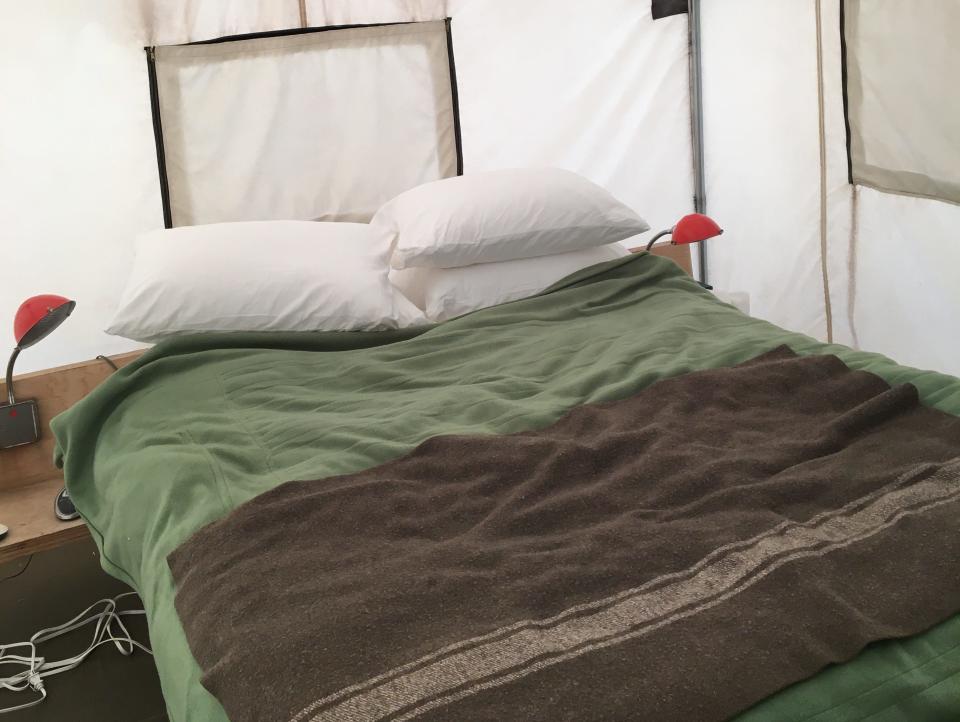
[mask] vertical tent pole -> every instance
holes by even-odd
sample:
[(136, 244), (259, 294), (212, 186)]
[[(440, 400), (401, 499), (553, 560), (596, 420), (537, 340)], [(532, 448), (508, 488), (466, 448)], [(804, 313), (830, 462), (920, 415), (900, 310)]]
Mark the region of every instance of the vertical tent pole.
[[(699, 213), (706, 213), (706, 203), (702, 101), (701, 62), (701, 45), (700, 0), (689, 0), (688, 12), (690, 99), (694, 185), (694, 210)], [(707, 283), (707, 265), (706, 242), (702, 242), (698, 245), (699, 279), (703, 284)]]

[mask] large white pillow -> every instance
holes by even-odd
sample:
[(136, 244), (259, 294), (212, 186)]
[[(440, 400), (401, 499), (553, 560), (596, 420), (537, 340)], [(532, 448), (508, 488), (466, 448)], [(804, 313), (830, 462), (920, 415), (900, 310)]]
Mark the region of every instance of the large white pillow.
[(425, 311), (428, 318), (435, 322), (444, 321), (475, 310), (535, 295), (565, 277), (583, 268), (630, 254), (620, 243), (543, 257), (474, 265), (449, 269), (428, 268), (422, 267), (390, 271), (390, 278), (403, 294)]
[(426, 323), (423, 313), (394, 288), (388, 278), (388, 263), (394, 236), (389, 230), (364, 224), (288, 221), (263, 221), (204, 225), (149, 232), (138, 237), (133, 268), (115, 316), (106, 332), (151, 343), (172, 335), (216, 331), (283, 331), (368, 330), (401, 327)]
[(504, 261), (549, 255), (614, 243), (648, 230), (650, 226), (636, 213), (599, 186), (572, 172), (554, 168), (523, 168), (476, 173), (427, 183), (402, 193), (380, 208), (370, 222), (398, 233), (398, 239), (391, 262), (394, 269), (417, 267), (453, 268), (478, 263)]

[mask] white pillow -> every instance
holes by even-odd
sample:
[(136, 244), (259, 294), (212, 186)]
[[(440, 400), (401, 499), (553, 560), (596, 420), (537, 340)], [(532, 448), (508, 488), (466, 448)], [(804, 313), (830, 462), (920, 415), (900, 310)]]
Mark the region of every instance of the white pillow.
[(422, 313), (393, 287), (388, 278), (388, 262), (393, 240), (392, 232), (366, 224), (287, 221), (264, 221), (204, 225), (149, 232), (137, 238), (135, 262), (119, 307), (107, 333), (151, 343), (172, 335), (213, 331), (285, 331), (366, 330), (401, 327), (427, 323)]
[(483, 172), (431, 182), (404, 192), (381, 207), (370, 222), (398, 233), (398, 240), (391, 262), (393, 268), (400, 269), (419, 266), (445, 268), (542, 256), (614, 243), (648, 230), (649, 226), (642, 218), (599, 186), (572, 172), (554, 168), (525, 168)]
[(565, 277), (583, 268), (630, 254), (620, 243), (606, 246), (535, 258), (472, 265), (454, 269), (414, 268), (390, 271), (390, 278), (406, 297), (425, 310), (428, 318), (435, 322), (444, 321), (475, 310), (535, 295)]

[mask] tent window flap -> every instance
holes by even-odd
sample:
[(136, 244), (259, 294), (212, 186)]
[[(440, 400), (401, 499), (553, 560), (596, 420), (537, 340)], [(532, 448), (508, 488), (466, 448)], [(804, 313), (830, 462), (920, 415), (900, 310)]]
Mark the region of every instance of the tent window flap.
[(383, 202), (416, 185), (461, 173), (462, 167), (456, 85), (448, 21), (317, 28), (266, 33), (184, 45), (146, 48), (165, 226), (284, 218), (366, 222)]
[(960, 77), (960, 48), (944, 27), (960, 27), (960, 0), (843, 0), (841, 13), (844, 50), (845, 91), (848, 129), (848, 149), (851, 181), (880, 190), (960, 203), (960, 95), (955, 92), (956, 77)]
[(688, 13), (688, 0), (652, 0), (652, 18), (656, 20), (674, 15)]

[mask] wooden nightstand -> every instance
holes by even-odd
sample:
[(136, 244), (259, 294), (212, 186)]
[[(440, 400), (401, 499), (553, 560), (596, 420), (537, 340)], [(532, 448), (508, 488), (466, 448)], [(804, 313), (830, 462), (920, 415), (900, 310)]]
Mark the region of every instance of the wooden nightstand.
[[(72, 542), (87, 537), (87, 529), (81, 519), (68, 522), (59, 521), (54, 514), (54, 499), (63, 486), (63, 475), (53, 464), (54, 439), (49, 429), (50, 419), (75, 404), (113, 372), (112, 368), (103, 360), (94, 360), (19, 376), (13, 380), (18, 398), (37, 400), (41, 425), (41, 439), (36, 443), (0, 451), (0, 522), (9, 528), (9, 533), (0, 543), (0, 563)], [(118, 367), (128, 364), (143, 352), (138, 351), (111, 358)], [(5, 384), (0, 380), (0, 398), (6, 398)]]
[[(692, 275), (692, 261), (689, 245), (672, 245), (668, 243), (662, 243), (659, 245), (655, 245), (651, 251), (652, 254), (667, 258), (673, 261), (685, 271), (688, 275)], [(644, 246), (629, 249), (631, 253), (639, 253), (645, 251)]]

